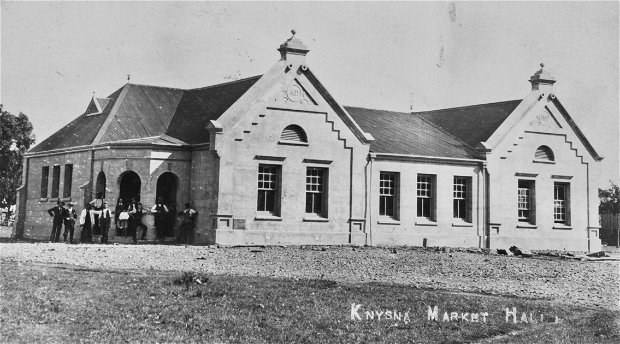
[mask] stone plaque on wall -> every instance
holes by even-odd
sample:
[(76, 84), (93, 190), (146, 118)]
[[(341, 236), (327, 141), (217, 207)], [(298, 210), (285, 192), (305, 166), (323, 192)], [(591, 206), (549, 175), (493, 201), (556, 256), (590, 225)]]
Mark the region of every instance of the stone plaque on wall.
[(237, 229), (244, 230), (246, 229), (246, 220), (244, 219), (233, 219), (233, 229)]

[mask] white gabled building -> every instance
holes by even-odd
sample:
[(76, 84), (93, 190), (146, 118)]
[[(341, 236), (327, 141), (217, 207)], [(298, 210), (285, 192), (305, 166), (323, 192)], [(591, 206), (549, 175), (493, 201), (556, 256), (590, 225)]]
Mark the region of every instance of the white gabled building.
[[(282, 58), (263, 75), (224, 84), (189, 90), (127, 84), (106, 98), (93, 98), (86, 112), (26, 154), (23, 186), (19, 193), (17, 236), (45, 239), (52, 228), (45, 211), (59, 199), (88, 203), (99, 190), (112, 204), (119, 198), (139, 198), (148, 209), (159, 196), (177, 208), (188, 199), (198, 211), (197, 240), (201, 243), (240, 244), (339, 244), (457, 246), (489, 248), (519, 246), (534, 249), (599, 250), (598, 199), (594, 184), (600, 158), (561, 104), (553, 89), (554, 79), (543, 67), (531, 77), (532, 90), (524, 99), (425, 112), (406, 113), (343, 106), (333, 98), (306, 61), (307, 47), (294, 35), (278, 48)], [(177, 229), (173, 224), (165, 231), (173, 237)], [(151, 214), (143, 220), (153, 225)]]

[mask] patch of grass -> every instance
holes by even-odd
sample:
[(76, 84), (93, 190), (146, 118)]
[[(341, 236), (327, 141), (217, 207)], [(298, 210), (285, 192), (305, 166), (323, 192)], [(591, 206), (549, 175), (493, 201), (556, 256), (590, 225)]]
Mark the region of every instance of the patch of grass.
[[(70, 269), (41, 265), (0, 262), (0, 342), (169, 342), (292, 343), (363, 343), (384, 342), (453, 343), (484, 341), (514, 343), (558, 342), (583, 343), (617, 343), (620, 339), (618, 335), (618, 312), (577, 308), (534, 300), (415, 289), (407, 286), (378, 283), (350, 284), (320, 279), (302, 280), (220, 275), (205, 275), (195, 272), (170, 273), (158, 272), (118, 274), (113, 272)], [(461, 318), (467, 311), (470, 320), (442, 321), (445, 313), (458, 312)], [(505, 309), (517, 308), (519, 322), (505, 321)], [(437, 306), (439, 321), (428, 321), (428, 308)], [(546, 321), (521, 322), (522, 313), (537, 321), (542, 313)], [(358, 305), (358, 317), (351, 319), (352, 307)], [(479, 322), (471, 322), (471, 313), (478, 313)], [(367, 318), (366, 311), (373, 313), (373, 319)], [(485, 323), (480, 317), (482, 313), (487, 313)], [(395, 321), (394, 313), (400, 313), (399, 319)], [(559, 323), (553, 322), (555, 316), (559, 316)], [(405, 311), (409, 321), (403, 321)], [(392, 312), (389, 320), (385, 311)]]

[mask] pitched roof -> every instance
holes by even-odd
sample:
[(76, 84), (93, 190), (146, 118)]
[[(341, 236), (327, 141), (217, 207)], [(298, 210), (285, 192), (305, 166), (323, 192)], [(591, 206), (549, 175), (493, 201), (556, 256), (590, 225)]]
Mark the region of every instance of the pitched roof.
[(436, 157), (467, 158), (478, 158), (473, 149), (450, 135), (431, 123), (418, 116), (408, 113), (344, 106), (346, 110), (360, 126), (364, 131), (370, 133), (375, 139), (371, 144), (371, 152), (380, 153), (409, 154)]
[(210, 120), (216, 120), (234, 103), (262, 76), (253, 77), (239, 80), (223, 84), (185, 91), (178, 107), (166, 132), (167, 135), (178, 138), (188, 143), (193, 144), (208, 142), (208, 138), (205, 129)]
[(165, 133), (175, 111), (183, 94), (182, 90), (178, 89), (141, 85), (127, 84), (124, 86), (125, 92), (121, 102), (117, 106), (116, 110), (111, 115), (113, 116), (101, 137), (100, 142), (111, 142), (155, 136), (159, 134)]
[(519, 104), (523, 100), (514, 100), (485, 104), (476, 105), (413, 113), (424, 119), (433, 123), (470, 146), (475, 147), (481, 142), (486, 141), (513, 111)]
[[(156, 137), (170, 137), (185, 143), (191, 144), (208, 142), (205, 128), (209, 120), (215, 120), (222, 114), (261, 77), (259, 76), (244, 79), (202, 88), (185, 90), (180, 89), (132, 84), (126, 84), (106, 98), (97, 98), (102, 110), (102, 114), (92, 114), (89, 110), (31, 149), (30, 152), (39, 152), (98, 143), (121, 142)], [(93, 106), (92, 100), (87, 110)], [(159, 140), (158, 143), (168, 142)], [(139, 142), (152, 142), (142, 140)]]
[[(92, 115), (87, 111), (83, 114), (38, 144), (34, 147), (30, 149), (30, 152), (39, 152), (57, 149), (88, 145), (92, 143), (111, 110), (112, 105), (103, 109), (102, 114)], [(116, 100), (121, 92), (122, 88), (109, 95), (109, 104), (113, 104)], [(88, 104), (90, 108), (91, 103)]]

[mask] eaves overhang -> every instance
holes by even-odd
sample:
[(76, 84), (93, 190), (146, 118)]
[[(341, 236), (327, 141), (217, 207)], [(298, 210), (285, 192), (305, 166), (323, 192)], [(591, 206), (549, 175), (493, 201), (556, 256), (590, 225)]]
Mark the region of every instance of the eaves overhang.
[(412, 162), (432, 163), (436, 163), (456, 165), (477, 165), (486, 164), (486, 160), (480, 159), (460, 158), (444, 157), (428, 156), (408, 154), (385, 153), (381, 153), (371, 152), (369, 155), (369, 159), (377, 161), (389, 161)]

